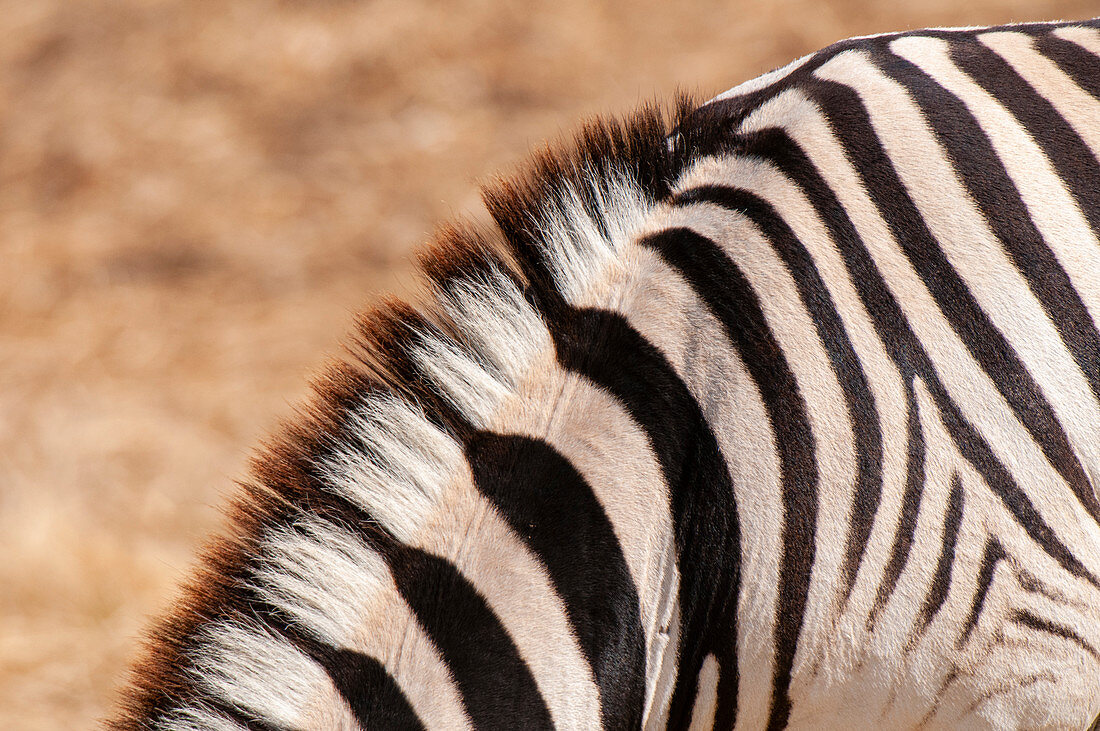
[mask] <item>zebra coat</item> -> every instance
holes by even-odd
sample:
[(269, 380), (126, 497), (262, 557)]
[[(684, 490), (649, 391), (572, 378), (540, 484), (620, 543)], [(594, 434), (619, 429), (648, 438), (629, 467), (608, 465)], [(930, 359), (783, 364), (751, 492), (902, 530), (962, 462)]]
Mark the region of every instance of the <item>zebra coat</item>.
[(1100, 509), (1095, 490), (1100, 448), (1100, 22), (912, 32), (847, 40), (740, 86), (697, 108), (682, 100), (669, 116), (649, 107), (625, 122), (588, 126), (571, 149), (539, 155), (524, 174), (484, 192), (493, 224), (447, 226), (422, 264), (432, 294), (414, 305), (392, 301), (359, 319), (352, 362), (321, 376), (310, 410), (255, 458), (255, 476), (234, 506), (230, 535), (214, 543), (178, 608), (156, 628), (114, 729), (544, 728), (829, 728), (1084, 728), (1100, 711)]

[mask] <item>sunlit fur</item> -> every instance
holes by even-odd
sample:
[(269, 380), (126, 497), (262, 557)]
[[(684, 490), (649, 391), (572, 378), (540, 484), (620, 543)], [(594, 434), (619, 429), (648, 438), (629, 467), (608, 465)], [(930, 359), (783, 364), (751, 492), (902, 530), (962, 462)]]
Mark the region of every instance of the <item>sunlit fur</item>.
[[(1100, 103), (1036, 45), (1068, 42), (1095, 64), (1100, 32), (1087, 25), (920, 32), (847, 41), (727, 92), (699, 108), (682, 100), (670, 117), (648, 108), (627, 122), (591, 124), (571, 149), (536, 157), (525, 174), (486, 190), (493, 225), (445, 227), (423, 264), (431, 295), (415, 305), (393, 302), (361, 317), (352, 349), (357, 361), (327, 371), (309, 408), (255, 459), (255, 477), (235, 504), (228, 536), (214, 544), (180, 605), (155, 633), (114, 728), (353, 728), (414, 717), (431, 728), (461, 728), (535, 718), (566, 729), (606, 725), (840, 728), (1084, 727), (1100, 709), (1100, 532), (1093, 478), (1100, 466), (1100, 394), (1086, 361), (1100, 311), (1100, 214), (1080, 192), (1100, 179), (1069, 179), (1045, 133), (1003, 107), (992, 57), (964, 72), (958, 65), (989, 50), (1046, 100), (1094, 158), (1100, 151)], [(605, 625), (584, 614), (590, 597)]]

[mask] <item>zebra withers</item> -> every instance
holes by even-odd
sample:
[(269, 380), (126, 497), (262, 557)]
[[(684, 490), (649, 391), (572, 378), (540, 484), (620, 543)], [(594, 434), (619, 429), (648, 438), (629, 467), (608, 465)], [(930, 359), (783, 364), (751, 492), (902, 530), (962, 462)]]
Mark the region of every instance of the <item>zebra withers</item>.
[(524, 176), (486, 191), (493, 227), (449, 226), (423, 264), (433, 295), (417, 306), (393, 302), (361, 318), (355, 362), (321, 377), (309, 418), (292, 425), (255, 460), (255, 479), (236, 503), (231, 535), (214, 544), (179, 609), (158, 627), (114, 727), (184, 729), (598, 727), (1085, 727), (1100, 711), (1100, 511), (1094, 480), (1100, 457), (1100, 22), (912, 32), (843, 41), (695, 107), (682, 101), (670, 117), (648, 108), (627, 122), (591, 124), (571, 151), (539, 156)]

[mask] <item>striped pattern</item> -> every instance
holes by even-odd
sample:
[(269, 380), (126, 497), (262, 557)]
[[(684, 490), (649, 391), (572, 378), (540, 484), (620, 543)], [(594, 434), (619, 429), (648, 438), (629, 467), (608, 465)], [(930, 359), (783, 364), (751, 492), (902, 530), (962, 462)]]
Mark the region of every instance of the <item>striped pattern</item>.
[(446, 229), (424, 264), (433, 295), (416, 308), (396, 302), (362, 317), (358, 362), (325, 375), (311, 413), (256, 459), (256, 479), (237, 503), (233, 536), (214, 545), (180, 608), (156, 630), (115, 729), (608, 728), (1084, 728), (1100, 713), (1100, 333), (1100, 22), (914, 32), (848, 40), (727, 92), (697, 109), (683, 103), (670, 126), (652, 109), (627, 123), (590, 126), (574, 151), (537, 158), (526, 176), (485, 193), (495, 226)]

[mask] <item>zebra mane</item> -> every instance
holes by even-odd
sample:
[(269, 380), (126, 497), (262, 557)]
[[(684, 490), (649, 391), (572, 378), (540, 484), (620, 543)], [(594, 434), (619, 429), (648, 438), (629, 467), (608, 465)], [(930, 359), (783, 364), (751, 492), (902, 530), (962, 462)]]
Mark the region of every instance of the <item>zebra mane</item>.
[[(685, 95), (667, 112), (651, 104), (624, 122), (599, 120), (586, 126), (571, 146), (539, 152), (520, 175), (495, 181), (482, 191), (493, 225), (449, 224), (420, 259), (428, 294), (415, 304), (392, 299), (358, 317), (350, 345), (351, 361), (332, 364), (314, 381), (314, 396), (252, 460), (252, 476), (229, 507), (227, 533), (211, 542), (171, 614), (154, 628), (123, 697), (121, 717), (109, 724), (114, 729), (140, 729), (143, 718), (161, 717), (171, 729), (215, 724), (226, 716), (202, 699), (202, 677), (217, 676), (246, 696), (259, 691), (261, 673), (293, 674), (279, 658), (253, 659), (248, 667), (228, 656), (197, 657), (194, 648), (211, 626), (259, 636), (274, 631), (255, 620), (258, 607), (285, 619), (285, 633), (303, 625), (340, 647), (342, 617), (353, 623), (357, 608), (346, 578), (305, 565), (359, 564), (359, 570), (376, 543), (407, 541), (429, 516), (447, 476), (462, 468), (461, 435), (486, 427), (494, 409), (522, 378), (531, 352), (554, 346), (547, 335), (558, 307), (594, 285), (616, 255), (616, 243), (636, 230), (654, 205), (669, 197), (672, 184), (699, 154), (725, 146), (721, 126), (708, 122)], [(323, 597), (307, 596), (310, 587)]]

